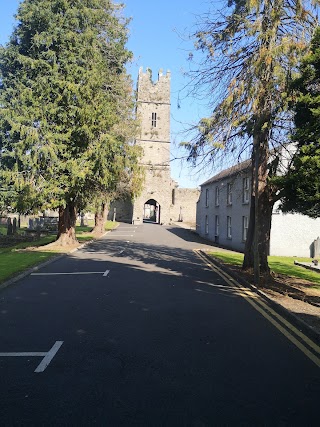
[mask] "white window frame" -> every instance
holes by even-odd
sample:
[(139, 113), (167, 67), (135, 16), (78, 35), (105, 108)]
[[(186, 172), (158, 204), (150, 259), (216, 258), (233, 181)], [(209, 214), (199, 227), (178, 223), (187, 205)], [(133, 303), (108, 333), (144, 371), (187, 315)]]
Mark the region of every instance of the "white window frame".
[(249, 192), (250, 186), (249, 181), (249, 177), (244, 177), (243, 180), (243, 202), (244, 204), (248, 204), (249, 202)]
[(220, 190), (219, 186), (216, 186), (215, 189), (215, 206), (219, 206)]
[(232, 205), (232, 183), (227, 183), (227, 205)]
[(227, 216), (227, 237), (228, 239), (232, 239), (232, 218), (231, 216)]
[(218, 237), (219, 235), (219, 215), (216, 215), (215, 218), (215, 236)]
[(205, 206), (208, 207), (209, 207), (209, 188), (206, 188), (205, 193)]
[(249, 217), (247, 216), (243, 216), (242, 219), (242, 240), (245, 242), (247, 239), (248, 233), (249, 221)]
[(208, 215), (206, 215), (205, 218), (205, 233), (206, 235), (209, 234), (209, 226)]

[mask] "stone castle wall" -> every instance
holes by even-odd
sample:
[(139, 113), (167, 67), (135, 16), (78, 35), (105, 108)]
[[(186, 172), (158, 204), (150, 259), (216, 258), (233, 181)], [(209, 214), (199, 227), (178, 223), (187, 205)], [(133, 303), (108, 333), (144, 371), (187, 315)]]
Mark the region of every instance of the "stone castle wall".
[(173, 221), (180, 221), (184, 222), (189, 223), (195, 226), (196, 222), (196, 209), (197, 203), (199, 199), (200, 194), (200, 190), (196, 189), (177, 188), (174, 190), (173, 203), (171, 209), (171, 216)]

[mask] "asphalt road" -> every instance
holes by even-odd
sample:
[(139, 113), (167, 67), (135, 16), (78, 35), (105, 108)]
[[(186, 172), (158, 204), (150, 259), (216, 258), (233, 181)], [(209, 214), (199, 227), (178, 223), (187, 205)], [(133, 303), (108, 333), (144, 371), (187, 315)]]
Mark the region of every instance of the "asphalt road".
[(320, 424), (319, 406), (320, 368), (282, 332), (244, 298), (242, 290), (232, 286), (206, 265), (193, 250), (204, 246), (194, 235), (183, 229), (146, 224), (139, 226), (121, 224), (118, 229), (83, 249), (50, 264), (0, 292), (0, 426), (7, 426), (241, 426), (315, 426)]

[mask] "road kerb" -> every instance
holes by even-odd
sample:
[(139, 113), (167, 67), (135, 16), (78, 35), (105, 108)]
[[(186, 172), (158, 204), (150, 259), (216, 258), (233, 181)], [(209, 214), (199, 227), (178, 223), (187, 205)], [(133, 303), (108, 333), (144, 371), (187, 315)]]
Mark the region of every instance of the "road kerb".
[[(245, 287), (247, 291), (244, 290), (245, 295), (242, 295), (248, 302), (268, 320), (320, 368), (320, 351), (319, 342), (320, 335), (309, 326), (287, 310), (269, 298), (266, 294), (232, 272), (226, 267), (199, 249), (196, 252), (200, 258), (218, 274), (231, 285), (236, 288)], [(261, 300), (255, 299), (253, 294), (250, 294), (251, 291), (261, 297)]]

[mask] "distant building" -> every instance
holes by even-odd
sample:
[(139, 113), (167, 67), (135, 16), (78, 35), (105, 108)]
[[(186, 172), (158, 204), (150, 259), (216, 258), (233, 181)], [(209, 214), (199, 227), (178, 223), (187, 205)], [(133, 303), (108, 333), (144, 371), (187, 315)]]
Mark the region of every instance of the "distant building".
[[(244, 253), (248, 230), (251, 198), (251, 161), (247, 160), (223, 171), (209, 179), (201, 185), (201, 192), (197, 207), (197, 231), (199, 235), (208, 239), (220, 246)], [(314, 256), (313, 251), (314, 242), (320, 234), (320, 219), (313, 219), (300, 214), (284, 214), (278, 208), (280, 203), (276, 203), (273, 209), (269, 251), (270, 255), (307, 257)]]
[(145, 181), (142, 193), (133, 202), (129, 200), (114, 202), (111, 206), (109, 217), (111, 217), (115, 207), (117, 220), (140, 224), (145, 221), (163, 224), (168, 224), (178, 221), (182, 221), (196, 224), (196, 205), (199, 195), (199, 189), (180, 189), (175, 181), (171, 179), (170, 156), (170, 148), (171, 144), (170, 133), (170, 83), (171, 75), (169, 71), (164, 75), (160, 70), (157, 82), (152, 82), (152, 74), (150, 68), (144, 72), (141, 67), (139, 71), (137, 90), (137, 116), (140, 121), (140, 134), (135, 140), (143, 149), (143, 155), (141, 163), (145, 169)]

